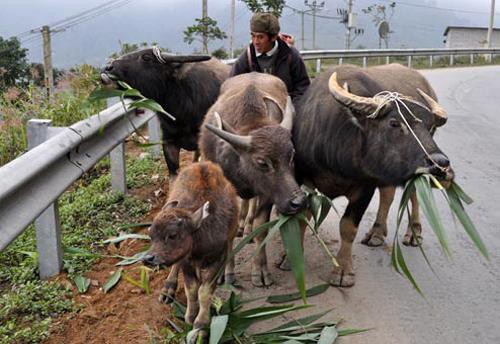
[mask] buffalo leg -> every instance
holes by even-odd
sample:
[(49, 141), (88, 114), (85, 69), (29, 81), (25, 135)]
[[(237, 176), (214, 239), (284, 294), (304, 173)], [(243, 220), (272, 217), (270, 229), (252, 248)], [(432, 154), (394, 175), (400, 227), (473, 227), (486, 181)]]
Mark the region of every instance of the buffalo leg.
[[(254, 286), (261, 287), (268, 286), (274, 283), (272, 279), (271, 274), (268, 267), (267, 260), (266, 247), (264, 246), (255, 256), (252, 263), (251, 281)], [(254, 222), (257, 227), (264, 223), (269, 221), (270, 214), (272, 206), (271, 204), (265, 204), (260, 206), (255, 218)], [(259, 247), (262, 242), (265, 238), (267, 234), (267, 231), (265, 231), (259, 235), (255, 237), (256, 247)]]
[(187, 306), (185, 316), (185, 322), (189, 324), (193, 324), (197, 316), (199, 311), (198, 294), (200, 284), (197, 278), (195, 270), (188, 264), (186, 262), (183, 266), (184, 282), (184, 287), (187, 300)]
[(365, 211), (369, 204), (374, 192), (374, 188), (364, 188), (357, 200), (350, 200), (347, 208), (340, 222), (340, 227), (341, 245), (337, 255), (337, 260), (340, 266), (333, 269), (331, 276), (329, 280), (330, 284), (341, 287), (352, 287), (355, 283), (355, 277), (352, 260), (352, 245), (356, 236), (359, 224)]
[(255, 216), (256, 209), (258, 204), (258, 199), (259, 198), (255, 197), (247, 201), (249, 202), (248, 206), (248, 210), (247, 215), (245, 220), (244, 231), (244, 235), (247, 235), (251, 233), (253, 228), (253, 224)]
[(420, 220), (419, 211), (419, 206), (415, 191), (411, 195), (411, 203), (412, 205), (410, 219), (408, 227), (403, 239), (403, 244), (407, 246), (412, 246), (417, 247), (422, 241), (422, 228)]
[(171, 266), (170, 271), (166, 280), (164, 288), (160, 291), (159, 300), (161, 303), (170, 303), (174, 300), (178, 282), (179, 264), (175, 264)]
[(387, 229), (387, 220), (389, 211), (391, 206), (393, 202), (396, 189), (394, 186), (387, 186), (378, 188), (380, 197), (378, 210), (376, 220), (373, 226), (370, 230), (365, 236), (361, 242), (363, 244), (374, 247), (383, 245), (388, 232)]
[(246, 220), (248, 216), (249, 200), (245, 199), (240, 199), (240, 207), (239, 218), (238, 235), (239, 237), (243, 236)]
[(169, 183), (171, 184), (174, 180), (177, 175), (179, 168), (180, 148), (170, 142), (163, 142), (163, 150), (164, 156), (167, 166), (169, 173)]
[[(226, 284), (234, 284), (235, 282), (235, 274), (234, 270), (235, 266), (235, 257), (233, 256), (232, 258), (227, 261), (225, 269), (224, 278)], [(228, 253), (227, 251), (228, 256), (232, 253), (233, 247), (233, 241), (232, 239), (228, 241)]]

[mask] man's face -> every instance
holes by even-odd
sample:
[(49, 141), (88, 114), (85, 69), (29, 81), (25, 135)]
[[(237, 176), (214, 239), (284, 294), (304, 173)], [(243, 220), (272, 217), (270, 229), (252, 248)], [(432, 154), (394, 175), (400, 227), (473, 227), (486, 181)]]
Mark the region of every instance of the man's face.
[(266, 53), (272, 49), (276, 38), (275, 37), (271, 38), (268, 34), (259, 32), (251, 32), (251, 36), (252, 42), (255, 48), (258, 53)]

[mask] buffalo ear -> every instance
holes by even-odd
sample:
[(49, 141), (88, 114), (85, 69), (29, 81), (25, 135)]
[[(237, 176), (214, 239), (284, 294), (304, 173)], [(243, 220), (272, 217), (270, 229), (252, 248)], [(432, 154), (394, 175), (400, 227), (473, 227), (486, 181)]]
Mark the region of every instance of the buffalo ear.
[(282, 108), (275, 99), (266, 96), (265, 98), (264, 96), (264, 102), (266, 106), (268, 116), (276, 122), (281, 123), (283, 119), (284, 111)]
[(210, 203), (207, 201), (198, 209), (194, 212), (191, 214), (195, 230), (199, 229), (200, 228), (203, 221), (209, 214), (209, 207)]
[(162, 209), (163, 210), (171, 208), (175, 208), (177, 207), (179, 202), (176, 200), (172, 200), (174, 201), (170, 201), (163, 206)]

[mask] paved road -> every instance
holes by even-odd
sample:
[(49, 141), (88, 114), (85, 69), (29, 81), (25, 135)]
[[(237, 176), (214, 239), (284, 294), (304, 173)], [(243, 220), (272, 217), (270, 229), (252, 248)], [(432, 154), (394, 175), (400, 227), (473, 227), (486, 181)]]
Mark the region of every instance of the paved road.
[[(476, 201), (467, 209), (479, 229), (491, 255), (490, 263), (481, 257), (461, 228), (456, 226), (448, 211), (443, 207), (442, 215), (448, 232), (453, 257), (450, 262), (442, 253), (435, 237), (428, 226), (424, 224), (424, 246), (438, 277), (430, 271), (418, 250), (405, 249), (406, 260), (425, 294), (427, 299), (420, 297), (405, 280), (391, 270), (389, 250), (381, 248), (368, 248), (358, 242), (372, 223), (376, 212), (377, 199), (373, 200), (363, 220), (353, 249), (357, 283), (352, 289), (341, 289), (331, 288), (324, 294), (310, 299), (311, 304), (317, 304), (317, 311), (334, 307), (331, 318), (343, 317), (345, 326), (374, 328), (370, 333), (342, 338), (341, 343), (413, 343), (417, 344), (444, 343), (500, 343), (500, 212), (498, 208), (500, 204), (500, 66), (488, 67), (431, 70), (422, 72), (437, 92), (440, 102), (449, 111), (449, 121), (436, 135), (436, 142), (450, 158), (457, 175), (457, 181)], [(317, 285), (329, 270), (328, 264), (313, 238), (308, 237), (306, 242), (308, 286)], [(291, 275), (276, 270), (278, 284), (265, 292), (252, 290), (251, 294), (274, 294), (290, 290), (295, 287)], [(334, 250), (338, 250), (338, 219), (336, 215), (330, 215), (323, 232)], [(395, 229), (396, 205), (390, 213), (390, 229)], [(345, 200), (339, 199), (334, 201), (341, 210), (345, 204)], [(243, 284), (250, 289), (247, 277), (242, 273)]]

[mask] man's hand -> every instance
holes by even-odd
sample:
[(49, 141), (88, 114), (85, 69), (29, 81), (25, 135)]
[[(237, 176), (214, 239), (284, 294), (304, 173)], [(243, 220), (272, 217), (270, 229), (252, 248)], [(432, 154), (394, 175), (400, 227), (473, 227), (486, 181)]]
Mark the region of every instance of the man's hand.
[(289, 34), (283, 33), (279, 33), (279, 38), (290, 46), (294, 46), (295, 40), (293, 36)]

